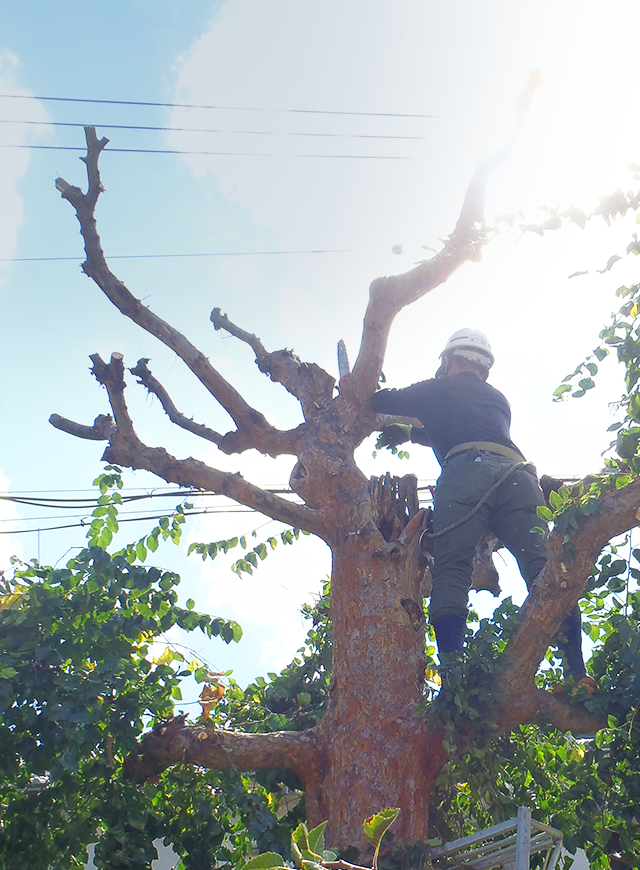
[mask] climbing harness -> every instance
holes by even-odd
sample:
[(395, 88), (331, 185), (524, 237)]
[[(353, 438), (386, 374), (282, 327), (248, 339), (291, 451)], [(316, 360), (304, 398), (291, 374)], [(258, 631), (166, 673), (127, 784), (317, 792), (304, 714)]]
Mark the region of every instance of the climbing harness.
[(465, 516), (443, 529), (437, 532), (430, 532), (426, 529), (422, 534), (420, 540), (420, 550), (424, 553), (427, 549), (427, 542), (440, 537), (461, 526), (474, 516), (491, 495), (517, 470), (527, 468), (534, 469), (533, 465), (525, 461), (521, 461), (511, 466), (484, 494), (473, 508)]

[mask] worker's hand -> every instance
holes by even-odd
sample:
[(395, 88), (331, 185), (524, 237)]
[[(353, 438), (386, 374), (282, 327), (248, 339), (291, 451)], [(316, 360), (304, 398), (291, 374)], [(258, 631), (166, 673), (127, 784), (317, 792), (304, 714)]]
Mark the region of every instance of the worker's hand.
[(411, 439), (412, 443), (421, 444), (421, 445), (430, 447), (431, 445), (427, 436), (425, 428), (421, 428), (414, 426), (411, 429)]
[(408, 425), (394, 424), (383, 428), (376, 442), (376, 449), (386, 448), (391, 449), (411, 439), (411, 433), (412, 427)]

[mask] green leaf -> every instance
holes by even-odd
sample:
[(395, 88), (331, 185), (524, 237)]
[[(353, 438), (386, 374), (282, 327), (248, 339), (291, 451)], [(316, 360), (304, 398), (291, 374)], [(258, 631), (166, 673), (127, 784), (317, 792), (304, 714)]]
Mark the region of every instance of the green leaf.
[[(326, 820), (319, 825), (309, 831), (307, 839), (309, 850), (314, 853), (323, 856), (324, 852), (324, 832), (328, 823)], [(301, 692), (298, 696), (298, 700), (300, 703), (300, 694), (307, 694)], [(308, 695), (309, 701), (306, 702), (309, 703), (311, 699), (310, 695)]]
[(195, 605), (195, 601), (191, 598), (189, 598), (186, 602), (186, 606), (188, 610), (192, 611), (194, 609)]
[(143, 540), (138, 542), (135, 550), (137, 558), (142, 562), (146, 561), (147, 553), (147, 548), (146, 548)]
[(610, 271), (614, 264), (618, 261), (622, 259), (620, 255), (614, 255), (609, 258), (604, 269), (600, 270), (596, 270), (601, 274), (605, 272)]
[(309, 705), (311, 701), (311, 695), (306, 692), (301, 692), (297, 694), (296, 699), (299, 705), (302, 707)]
[(363, 829), (366, 836), (377, 851), (379, 849), (380, 843), (384, 835), (398, 817), (400, 810), (399, 808), (386, 808), (380, 812), (371, 816), (363, 822)]
[(537, 513), (540, 518), (550, 522), (553, 518), (553, 512), (547, 507), (542, 505), (537, 507)]
[(251, 859), (243, 866), (242, 870), (272, 870), (272, 868), (285, 868), (285, 862), (281, 855), (273, 852), (267, 852), (258, 855)]
[(298, 870), (302, 869), (303, 853), (308, 852), (308, 831), (304, 823), (300, 823), (294, 830), (291, 835), (291, 854), (294, 865)]
[(243, 635), (243, 631), (239, 623), (235, 621), (231, 620), (228, 623), (232, 631), (233, 635), (233, 641), (237, 643), (240, 641)]
[(571, 385), (567, 383), (563, 383), (554, 391), (552, 395), (557, 399), (562, 398), (564, 394), (571, 391)]
[(563, 504), (563, 500), (559, 493), (552, 490), (549, 494), (549, 501), (551, 506), (554, 510), (558, 510), (562, 508)]
[(254, 552), (258, 555), (261, 560), (264, 560), (267, 556), (267, 549), (265, 543), (261, 543), (254, 548)]

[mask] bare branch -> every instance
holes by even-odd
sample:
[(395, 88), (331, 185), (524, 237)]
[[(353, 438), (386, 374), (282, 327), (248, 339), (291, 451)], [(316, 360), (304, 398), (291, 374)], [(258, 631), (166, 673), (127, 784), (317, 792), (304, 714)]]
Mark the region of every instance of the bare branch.
[(305, 419), (313, 418), (332, 400), (335, 379), (316, 364), (303, 363), (291, 350), (281, 350), (273, 352), (267, 352), (258, 337), (245, 331), (230, 321), (226, 315), (218, 308), (214, 308), (210, 318), (216, 330), (223, 329), (250, 346), (254, 351), (259, 369), (274, 381), (283, 385), (288, 392), (300, 401)]
[(444, 282), (464, 263), (480, 260), (482, 247), (490, 240), (484, 226), (484, 212), (487, 182), (494, 169), (507, 158), (511, 151), (516, 134), (529, 110), (533, 94), (542, 81), (539, 71), (534, 69), (518, 100), (514, 136), (510, 143), (492, 158), (479, 162), (469, 185), (459, 219), (454, 230), (441, 251), (409, 272), (396, 276), (376, 279), (370, 286), (370, 297), (365, 317), (363, 334), (359, 354), (351, 375), (342, 391), (353, 401), (357, 395), (361, 400), (375, 389), (382, 366), (390, 327), (397, 313), (405, 306), (419, 299)]
[(243, 435), (237, 442), (237, 448), (255, 447), (272, 456), (293, 452), (290, 433), (282, 433), (270, 425), (261, 413), (252, 408), (236, 390), (215, 370), (206, 357), (177, 330), (144, 306), (108, 268), (97, 229), (94, 210), (102, 188), (98, 166), (99, 155), (107, 143), (106, 139), (98, 141), (93, 127), (86, 127), (87, 155), (83, 159), (87, 167), (89, 189), (87, 195), (61, 178), (56, 179), (56, 187), (76, 211), (85, 245), (86, 260), (82, 267), (85, 273), (95, 281), (110, 301), (124, 314), (175, 352), (230, 415)]
[(149, 447), (139, 440), (132, 423), (124, 397), (125, 383), (123, 377), (124, 368), (121, 354), (113, 354), (108, 365), (96, 354), (91, 357), (93, 364), (93, 372), (98, 381), (106, 388), (116, 424), (103, 457), (105, 461), (140, 470), (148, 470), (170, 483), (219, 493), (272, 518), (313, 533), (326, 540), (328, 534), (324, 515), (313, 509), (267, 492), (245, 480), (240, 474), (220, 471), (192, 458), (178, 459), (162, 448)]
[(173, 423), (190, 432), (219, 446), (223, 440), (223, 436), (205, 426), (187, 418), (178, 411), (166, 390), (150, 371), (148, 367), (149, 358), (144, 358), (139, 360), (136, 366), (128, 370), (139, 379), (138, 383), (146, 387), (149, 393), (156, 395), (169, 418)]
[[(432, 258), (403, 275), (377, 279), (370, 285), (370, 297), (365, 315), (363, 334), (359, 354), (352, 372), (343, 390), (349, 397), (368, 394), (376, 388), (382, 366), (390, 327), (397, 313), (404, 307), (420, 298), (444, 282), (464, 263), (479, 259), (481, 249), (488, 239), (473, 229), (464, 239), (461, 235), (452, 236), (449, 244)], [(468, 193), (465, 205), (470, 198)]]
[(230, 321), (226, 314), (222, 313), (220, 308), (214, 308), (211, 313), (210, 318), (216, 331), (223, 329), (232, 335), (250, 346), (254, 351), (258, 364), (265, 357), (269, 355), (257, 336), (246, 331)]
[(296, 773), (304, 782), (317, 763), (317, 736), (313, 730), (302, 732), (278, 732), (262, 734), (252, 734), (214, 729), (210, 727), (186, 725), (184, 715), (158, 725), (142, 739), (138, 753), (128, 756), (124, 764), (125, 778), (139, 782), (143, 782), (159, 774), (172, 765), (178, 763), (191, 763), (218, 770), (232, 768), (242, 771), (250, 771), (273, 768), (286, 768)]
[(98, 161), (100, 154), (109, 141), (105, 136), (100, 140), (97, 139), (95, 128), (90, 126), (84, 127), (88, 150), (87, 156), (79, 158), (86, 164), (88, 177), (88, 190), (86, 198), (87, 204), (90, 208), (94, 209), (100, 194), (105, 190), (102, 186), (98, 169)]
[(507, 669), (504, 675), (505, 684), (514, 691), (532, 681), (539, 664), (566, 616), (577, 603), (593, 565), (601, 551), (608, 541), (637, 525), (640, 505), (640, 477), (617, 490), (601, 495), (598, 509), (582, 521), (579, 528), (568, 533), (552, 533), (549, 540), (549, 558), (546, 566), (534, 584), (521, 610), (521, 623), (517, 634), (508, 644), (504, 653)]
[(95, 420), (92, 426), (77, 423), (57, 414), (52, 414), (49, 419), (50, 424), (61, 431), (86, 440), (107, 441), (115, 432), (115, 427), (112, 419), (110, 415), (99, 415)]

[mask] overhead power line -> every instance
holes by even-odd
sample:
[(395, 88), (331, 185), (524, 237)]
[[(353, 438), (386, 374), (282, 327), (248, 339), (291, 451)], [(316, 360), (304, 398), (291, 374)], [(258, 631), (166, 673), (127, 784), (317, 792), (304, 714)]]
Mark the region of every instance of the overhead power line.
[[(303, 153), (293, 154), (253, 152), (218, 151), (191, 151), (167, 149), (115, 148), (107, 146), (103, 151), (111, 153), (131, 153), (177, 155), (222, 156), (231, 156), (236, 157), (240, 156), (263, 157), (289, 157), (328, 159), (354, 159), (377, 160), (412, 160), (415, 158), (409, 156), (387, 155), (351, 155), (329, 154), (307, 154)], [(75, 146), (41, 145), (29, 144), (0, 144), (1, 148), (27, 149), (61, 151), (76, 151), (85, 152), (87, 148)]]
[[(335, 138), (351, 138), (409, 140), (425, 141), (430, 137), (418, 136), (407, 136), (372, 134), (350, 134), (315, 132), (293, 132), (210, 129), (176, 127), (129, 125), (101, 124), (92, 124), (95, 128), (104, 129), (130, 130), (164, 132), (190, 132), (201, 133), (278, 136), (289, 136)], [(87, 124), (71, 122), (60, 122), (28, 120), (0, 119), (0, 123), (11, 124), (84, 128)]]
[[(0, 531), (0, 535), (16, 535), (74, 528), (86, 528), (91, 525), (92, 518), (87, 518), (87, 520), (76, 523), (66, 524), (54, 526), (16, 530)], [(223, 513), (233, 514), (240, 513), (256, 513), (253, 509), (240, 506), (237, 509), (221, 511), (206, 509), (198, 511), (189, 511), (188, 516)], [(118, 523), (140, 522), (154, 520), (158, 520), (166, 516), (166, 514), (161, 514), (157, 515), (148, 515), (142, 517), (118, 518)]]
[[(60, 508), (65, 509), (86, 507), (87, 509), (96, 507), (97, 498), (67, 499), (1, 494), (0, 499), (19, 504), (48, 509)], [(64, 515), (60, 518), (78, 517), (79, 522), (50, 526), (39, 526), (26, 529), (0, 530), (0, 535), (12, 535), (78, 528), (87, 528), (93, 520), (93, 516), (77, 513)], [(148, 492), (136, 495), (121, 495), (124, 503), (159, 497), (168, 497), (181, 499), (196, 498), (207, 496), (220, 497), (219, 493), (188, 490), (169, 490), (164, 492)], [(241, 504), (233, 503), (188, 511), (187, 516), (253, 513), (258, 512)], [(154, 515), (147, 514), (143, 511), (121, 512), (118, 518), (119, 523), (148, 521), (157, 520), (168, 515), (166, 513)], [(296, 496), (290, 489), (281, 487), (264, 487), (265, 491), (274, 494)], [(11, 517), (3, 521), (7, 522), (36, 522), (44, 517)], [(418, 491), (425, 492), (431, 491), (431, 486), (426, 484), (418, 487)], [(141, 513), (143, 516), (131, 516), (131, 513)]]
[(144, 107), (173, 108), (183, 108), (216, 110), (288, 113), (377, 117), (413, 118), (429, 119), (441, 117), (437, 115), (347, 111), (288, 108), (246, 107), (218, 105), (209, 105), (140, 101), (95, 99), (63, 97), (9, 94), (0, 94), (0, 98), (36, 100), (42, 102), (50, 101), (55, 102), (84, 103), (108, 105), (122, 105)]
[[(2, 493), (0, 497), (0, 501), (6, 501), (35, 507), (68, 509), (72, 507), (95, 507), (99, 496), (83, 498), (57, 498), (35, 495)], [(154, 491), (128, 495), (121, 493), (122, 504), (130, 502), (159, 498), (167, 498), (183, 500), (191, 498), (201, 498), (206, 497), (227, 498), (223, 495), (212, 491), (203, 491), (191, 489), (183, 489), (177, 490), (169, 489), (165, 491)], [(271, 494), (296, 496), (290, 488), (278, 487), (263, 487), (264, 491)]]
[[(124, 259), (140, 259), (218, 257), (235, 256), (259, 256), (323, 254), (344, 253), (355, 253), (357, 249), (328, 249), (326, 250), (269, 251), (219, 252), (197, 253), (176, 253), (124, 255), (108, 255), (107, 260)], [(0, 258), (0, 262), (41, 262), (64, 261), (82, 261), (85, 257), (64, 256), (66, 257), (34, 257), (12, 258)]]

